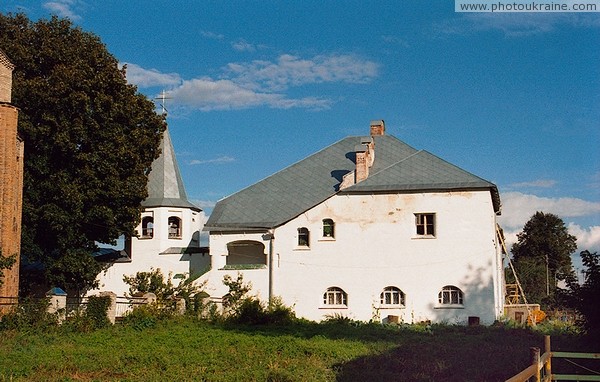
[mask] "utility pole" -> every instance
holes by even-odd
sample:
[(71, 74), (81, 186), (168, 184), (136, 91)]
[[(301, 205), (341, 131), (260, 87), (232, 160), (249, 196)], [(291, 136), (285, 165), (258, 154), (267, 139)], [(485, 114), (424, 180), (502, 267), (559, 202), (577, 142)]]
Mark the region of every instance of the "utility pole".
[(549, 295), (549, 259), (547, 254), (545, 255), (546, 265), (546, 291), (548, 297)]

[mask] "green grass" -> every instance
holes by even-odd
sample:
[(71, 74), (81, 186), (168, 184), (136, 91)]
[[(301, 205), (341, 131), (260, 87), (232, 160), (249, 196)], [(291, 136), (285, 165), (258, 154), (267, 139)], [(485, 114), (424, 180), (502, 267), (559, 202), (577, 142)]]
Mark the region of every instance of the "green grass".
[[(504, 380), (528, 366), (529, 346), (543, 347), (543, 335), (523, 329), (445, 326), (421, 327), (391, 327), (335, 323), (320, 324), (301, 322), (283, 326), (249, 326), (215, 325), (200, 321), (179, 319), (159, 322), (156, 326), (140, 330), (120, 325), (87, 333), (75, 333), (60, 329), (52, 333), (21, 333), (14, 331), (0, 331), (0, 381), (493, 381)], [(579, 350), (586, 346), (584, 337), (553, 337), (553, 350)]]

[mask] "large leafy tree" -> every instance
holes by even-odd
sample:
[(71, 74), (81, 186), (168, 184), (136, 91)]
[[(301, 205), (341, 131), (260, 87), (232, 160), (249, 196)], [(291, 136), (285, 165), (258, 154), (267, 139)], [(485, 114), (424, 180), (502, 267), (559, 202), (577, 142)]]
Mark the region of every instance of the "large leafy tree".
[(567, 277), (567, 289), (563, 291), (563, 297), (565, 298), (567, 305), (577, 310), (583, 317), (584, 321), (584, 325), (588, 332), (596, 338), (600, 339), (600, 306), (598, 303), (600, 300), (600, 255), (586, 250), (580, 253), (582, 263), (585, 268), (583, 284), (579, 284), (577, 277)]
[(529, 303), (541, 303), (546, 307), (555, 305), (557, 282), (571, 277), (573, 273), (571, 255), (577, 248), (575, 236), (569, 234), (564, 222), (557, 215), (540, 212), (536, 212), (525, 225), (522, 231), (517, 235), (518, 241), (513, 244), (511, 249), (515, 268)]
[[(124, 69), (119, 69), (117, 59), (110, 54), (97, 36), (73, 26), (69, 20), (56, 18), (33, 22), (23, 15), (0, 15), (0, 46), (16, 66), (13, 76), (13, 104), (20, 109), (18, 130), (25, 143), (22, 253), (29, 262), (42, 262), (46, 281), (74, 292), (82, 292), (93, 285), (100, 266), (90, 257), (96, 242), (113, 243), (121, 234), (131, 234), (139, 221), (141, 201), (147, 196), (146, 185), (151, 163), (157, 156), (161, 136), (166, 126), (164, 118), (156, 114), (154, 104), (126, 82)], [(35, 280), (25, 280), (22, 284), (26, 285)]]

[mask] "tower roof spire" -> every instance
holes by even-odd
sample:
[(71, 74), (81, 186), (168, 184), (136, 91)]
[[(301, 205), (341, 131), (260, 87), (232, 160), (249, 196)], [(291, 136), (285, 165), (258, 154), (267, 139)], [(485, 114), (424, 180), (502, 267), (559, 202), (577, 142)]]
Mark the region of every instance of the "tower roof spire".
[(152, 164), (152, 168), (148, 178), (148, 197), (142, 202), (142, 206), (147, 208), (152, 207), (183, 207), (198, 211), (202, 210), (190, 202), (187, 197), (168, 129), (164, 131), (162, 141), (160, 146), (161, 154)]

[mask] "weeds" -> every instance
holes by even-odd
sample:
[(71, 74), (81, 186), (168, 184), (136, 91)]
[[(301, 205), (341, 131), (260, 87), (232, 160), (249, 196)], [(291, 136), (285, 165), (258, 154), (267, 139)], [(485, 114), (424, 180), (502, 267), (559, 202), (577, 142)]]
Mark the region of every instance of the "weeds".
[(0, 318), (0, 329), (7, 330), (17, 330), (23, 332), (47, 332), (56, 328), (59, 321), (59, 313), (48, 313), (49, 303), (49, 298), (43, 299), (26, 299), (18, 304), (12, 311)]

